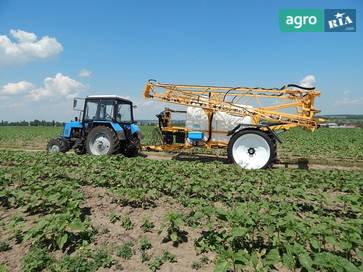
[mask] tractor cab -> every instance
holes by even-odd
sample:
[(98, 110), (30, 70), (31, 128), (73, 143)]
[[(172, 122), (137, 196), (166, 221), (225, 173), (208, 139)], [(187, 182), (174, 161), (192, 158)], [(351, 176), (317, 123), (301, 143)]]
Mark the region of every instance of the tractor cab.
[[(133, 105), (131, 101), (118, 96), (105, 96), (89, 96), (84, 99), (84, 107), (82, 111), (83, 112), (82, 123), (105, 122), (113, 122), (125, 124), (130, 124), (134, 123), (133, 112)], [(79, 99), (74, 99), (74, 108), (76, 109)]]
[(138, 153), (140, 146), (140, 130), (134, 121), (133, 112), (133, 104), (131, 101), (115, 95), (95, 95), (84, 98), (78, 98), (74, 99), (73, 106), (74, 110), (79, 111), (81, 115), (73, 121), (64, 124), (64, 128), (63, 135), (56, 139), (52, 139), (48, 145), (48, 152), (66, 152), (70, 149), (74, 149), (75, 153), (80, 154), (87, 153), (97, 155), (104, 155), (116, 153), (121, 153), (127, 156), (133, 156)]

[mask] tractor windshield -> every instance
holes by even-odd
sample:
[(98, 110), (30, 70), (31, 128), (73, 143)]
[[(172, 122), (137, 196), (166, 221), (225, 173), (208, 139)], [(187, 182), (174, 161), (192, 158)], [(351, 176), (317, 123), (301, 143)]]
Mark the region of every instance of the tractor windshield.
[(84, 119), (86, 120), (99, 121), (111, 121), (113, 117), (113, 114), (114, 104), (112, 100), (97, 100), (93, 101), (89, 100), (91, 101), (87, 101), (86, 106)]
[(120, 123), (130, 123), (133, 121), (132, 118), (132, 111), (131, 104), (120, 103), (117, 105), (116, 116), (116, 121)]

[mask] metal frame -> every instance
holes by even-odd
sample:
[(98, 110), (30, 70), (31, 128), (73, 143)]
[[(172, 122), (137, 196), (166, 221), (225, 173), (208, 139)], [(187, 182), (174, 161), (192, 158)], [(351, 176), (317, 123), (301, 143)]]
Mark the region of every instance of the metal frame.
[[(219, 111), (240, 117), (247, 116), (251, 117), (255, 126), (259, 129), (267, 132), (281, 130), (287, 130), (294, 127), (300, 127), (312, 131), (318, 128), (318, 122), (323, 120), (314, 118), (315, 114), (321, 112), (314, 107), (315, 98), (320, 96), (320, 92), (314, 88), (307, 88), (292, 84), (284, 85), (281, 89), (273, 88), (269, 89), (265, 88), (234, 87), (216, 86), (190, 85), (181, 85), (160, 83), (154, 80), (149, 80), (146, 84), (144, 90), (144, 97), (147, 99), (156, 99), (160, 101), (187, 106), (198, 107), (203, 109), (207, 115), (210, 122), (214, 113)], [(261, 104), (261, 99), (275, 99), (276, 104), (269, 106), (252, 107), (241, 105), (236, 103), (244, 98), (253, 98), (259, 104)], [(186, 142), (185, 144), (177, 144), (157, 146), (149, 146), (148, 149), (159, 150), (174, 150), (194, 147)], [(162, 128), (162, 132), (176, 132), (181, 131), (188, 132), (188, 128), (169, 126)], [(208, 148), (225, 147), (227, 143), (207, 141), (204, 146)], [(261, 123), (275, 123), (270, 125), (260, 126)], [(282, 112), (288, 109), (294, 113)]]

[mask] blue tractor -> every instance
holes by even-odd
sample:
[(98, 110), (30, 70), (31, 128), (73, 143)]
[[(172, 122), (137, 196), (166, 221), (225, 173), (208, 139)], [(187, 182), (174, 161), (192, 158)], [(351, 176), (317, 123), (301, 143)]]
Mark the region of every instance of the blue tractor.
[[(132, 102), (119, 96), (109, 95), (104, 95), (100, 96), (89, 96), (83, 99), (74, 99), (73, 108), (81, 112), (80, 117), (71, 122), (65, 123), (63, 133), (60, 137), (50, 140), (47, 147), (49, 153), (61, 152), (65, 153), (71, 149), (77, 154), (107, 155), (120, 153), (130, 157), (137, 155), (140, 149), (140, 130), (133, 118), (133, 106)], [(82, 108), (79, 107), (80, 100), (85, 102)]]

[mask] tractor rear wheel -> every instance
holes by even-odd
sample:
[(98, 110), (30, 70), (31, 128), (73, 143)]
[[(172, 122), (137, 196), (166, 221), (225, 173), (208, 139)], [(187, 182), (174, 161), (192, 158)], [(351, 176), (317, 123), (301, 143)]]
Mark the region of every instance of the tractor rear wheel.
[(68, 142), (66, 140), (59, 138), (54, 138), (56, 139), (51, 139), (48, 143), (47, 148), (47, 152), (50, 153), (56, 153), (60, 152), (65, 153), (70, 149)]
[(115, 153), (117, 150), (119, 145), (119, 141), (115, 132), (110, 128), (106, 126), (95, 126), (89, 133), (86, 140), (86, 147), (87, 153), (94, 155), (109, 155)]
[(133, 134), (130, 138), (126, 143), (121, 144), (121, 146), (120, 150), (123, 155), (127, 157), (135, 157), (139, 154), (140, 148), (140, 140), (137, 135)]
[(134, 147), (130, 148), (126, 148), (122, 153), (124, 156), (129, 157), (135, 157), (137, 156), (139, 152), (139, 148), (137, 147)]
[(268, 134), (259, 130), (247, 129), (246, 130), (242, 130), (232, 136), (229, 142), (227, 150), (229, 160), (232, 162), (237, 164), (243, 168), (248, 169), (263, 169), (271, 167), (276, 157), (276, 146), (271, 138)]
[(73, 149), (75, 153), (75, 154), (79, 155), (83, 155), (87, 153), (87, 151), (85, 147), (83, 146), (79, 146), (74, 148)]

